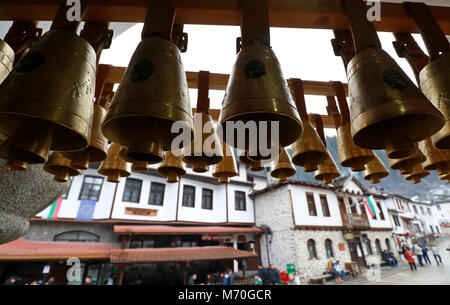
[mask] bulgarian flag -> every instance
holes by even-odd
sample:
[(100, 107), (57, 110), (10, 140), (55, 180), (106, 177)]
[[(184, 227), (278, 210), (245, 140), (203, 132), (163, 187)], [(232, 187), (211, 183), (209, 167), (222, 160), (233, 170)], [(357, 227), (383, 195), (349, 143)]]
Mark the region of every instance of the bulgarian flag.
[(372, 195), (364, 200), (364, 204), (367, 208), (367, 209), (372, 217), (376, 215), (375, 202), (375, 200)]
[(60, 209), (62, 204), (63, 198), (59, 198), (57, 201), (53, 202), (53, 203), (51, 206), (50, 211), (47, 217), (47, 219), (57, 219), (58, 215)]

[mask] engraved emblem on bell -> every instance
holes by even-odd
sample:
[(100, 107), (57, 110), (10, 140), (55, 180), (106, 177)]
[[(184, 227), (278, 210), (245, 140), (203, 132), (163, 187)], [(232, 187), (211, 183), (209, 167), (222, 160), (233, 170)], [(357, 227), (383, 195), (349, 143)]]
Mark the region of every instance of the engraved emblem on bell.
[(27, 72), (35, 70), (37, 68), (43, 64), (45, 60), (45, 57), (43, 53), (39, 51), (32, 51), (24, 56), (20, 62), (16, 65), (15, 70), (17, 72)]
[(391, 88), (396, 89), (404, 89), (408, 87), (408, 82), (403, 75), (403, 74), (398, 71), (394, 69), (389, 69), (385, 71), (382, 74), (384, 82)]
[(258, 78), (264, 76), (266, 73), (266, 68), (264, 64), (264, 63), (259, 60), (252, 60), (252, 61), (245, 65), (244, 72), (246, 78)]
[(133, 68), (131, 75), (131, 81), (134, 82), (144, 81), (148, 79), (149, 77), (153, 75), (153, 65), (151, 61), (144, 59), (136, 63), (136, 64)]

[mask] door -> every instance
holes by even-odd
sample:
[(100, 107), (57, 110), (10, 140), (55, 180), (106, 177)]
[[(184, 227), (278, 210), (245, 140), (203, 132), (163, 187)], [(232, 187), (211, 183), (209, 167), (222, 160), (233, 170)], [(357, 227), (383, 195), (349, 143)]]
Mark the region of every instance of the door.
[(351, 258), (353, 262), (357, 262), (360, 268), (366, 266), (366, 263), (360, 240), (358, 239), (360, 238), (355, 238), (354, 240), (350, 240), (348, 241), (348, 245), (350, 253)]

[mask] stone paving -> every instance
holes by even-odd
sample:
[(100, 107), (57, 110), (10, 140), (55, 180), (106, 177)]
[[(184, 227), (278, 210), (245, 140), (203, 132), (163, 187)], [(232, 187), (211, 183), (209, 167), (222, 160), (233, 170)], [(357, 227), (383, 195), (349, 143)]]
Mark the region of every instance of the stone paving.
[(450, 239), (448, 237), (435, 242), (440, 249), (440, 254), (444, 265), (437, 266), (436, 262), (431, 252), (428, 253), (432, 264), (421, 267), (418, 263), (416, 258), (417, 271), (412, 272), (407, 264), (405, 262), (396, 268), (383, 268), (381, 272), (381, 278), (377, 281), (368, 281), (366, 276), (362, 275), (361, 279), (351, 280), (342, 283), (341, 285), (450, 285), (450, 252), (445, 249), (450, 248)]

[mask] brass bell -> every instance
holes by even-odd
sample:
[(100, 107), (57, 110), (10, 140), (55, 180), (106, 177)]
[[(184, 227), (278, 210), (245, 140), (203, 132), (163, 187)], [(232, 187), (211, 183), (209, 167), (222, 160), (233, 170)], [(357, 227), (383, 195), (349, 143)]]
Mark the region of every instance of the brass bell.
[(366, 164), (365, 165), (365, 169), (363, 173), (363, 176), (365, 180), (369, 180), (373, 184), (375, 184), (380, 183), (381, 179), (388, 176), (389, 174), (388, 170), (386, 168), (380, 158), (375, 154), (374, 153), (375, 159)]
[(327, 152), (328, 157), (326, 160), (319, 164), (318, 168), (319, 169), (314, 172), (314, 177), (316, 180), (323, 181), (323, 183), (327, 184), (331, 184), (332, 183), (334, 179), (338, 178), (341, 174), (335, 162), (328, 151)]
[(317, 170), (319, 164), (327, 159), (327, 151), (325, 146), (318, 134), (309, 121), (305, 101), (302, 81), (299, 79), (290, 79), (288, 83), (291, 91), (295, 99), (298, 111), (302, 119), (303, 125), (303, 131), (301, 135), (292, 145), (292, 161), (295, 165), (304, 167), (304, 172), (312, 172)]
[(81, 172), (76, 169), (71, 167), (71, 160), (65, 157), (59, 152), (53, 152), (50, 156), (47, 162), (44, 164), (43, 169), (49, 173), (54, 175), (53, 180), (59, 182), (67, 182), (70, 176), (78, 176)]
[(81, 150), (87, 147), (91, 129), (95, 80), (96, 58), (95, 52), (88, 42), (74, 33), (67, 30), (53, 29), (43, 35), (17, 64), (0, 87), (0, 130), (9, 137), (4, 145), (10, 146), (16, 159), (30, 163), (42, 163), (47, 160), (49, 150), (62, 151), (68, 151)]
[(442, 167), (446, 167), (450, 159), (450, 151), (442, 150), (437, 149), (433, 146), (431, 138), (422, 141), (418, 143), (419, 149), (423, 152), (427, 159), (422, 165), (425, 170), (436, 170)]
[[(186, 77), (179, 50), (175, 44), (170, 41), (170, 37), (175, 9), (161, 13), (160, 7), (149, 7), (142, 34), (142, 40), (135, 51), (119, 87), (114, 96), (109, 110), (102, 126), (103, 134), (110, 140), (127, 147), (127, 156), (133, 159), (157, 163), (163, 161), (163, 150), (168, 151), (172, 149), (171, 144), (178, 133), (171, 133), (171, 127), (176, 122), (183, 128), (188, 130), (192, 139), (193, 135), (192, 120), (192, 114)], [(159, 27), (151, 28), (160, 23), (167, 27), (169, 33), (158, 33)], [(155, 2), (151, 5), (163, 5), (162, 2)]]
[(439, 177), (443, 176), (445, 177), (450, 175), (450, 161), (448, 162), (443, 164), (438, 167), (437, 170), (436, 170)]
[(285, 181), (287, 181), (288, 177), (295, 175), (296, 171), (296, 170), (293, 164), (292, 164), (290, 156), (284, 148), (282, 148), (281, 152), (278, 157), (278, 159), (272, 162), (271, 165), (271, 171), (270, 173), (272, 177), (279, 179), (280, 182)]
[[(349, 18), (355, 45), (356, 54), (350, 61), (347, 68), (347, 74), (350, 100), (351, 128), (353, 139), (356, 145), (370, 149), (385, 149), (389, 158), (394, 159), (406, 157), (414, 153), (415, 149), (413, 143), (426, 139), (442, 128), (444, 121), (442, 114), (431, 103), (408, 77), (390, 55), (381, 49), (381, 45), (374, 26), (366, 17), (367, 7), (363, 1), (343, 0), (344, 7)], [(420, 122), (421, 127), (417, 129), (417, 122)]]
[(6, 170), (15, 171), (25, 171), (27, 168), (27, 163), (22, 161), (14, 160), (8, 160), (4, 167)]
[(403, 175), (412, 173), (414, 167), (426, 161), (426, 158), (424, 154), (418, 149), (417, 150), (415, 154), (402, 158), (398, 159), (394, 159), (388, 158), (389, 162), (391, 168), (395, 170), (400, 170)]
[(214, 165), (213, 172), (213, 176), (218, 178), (220, 183), (228, 183), (230, 178), (238, 175), (238, 171), (234, 154), (233, 150), (229, 144), (222, 142), (223, 157), (222, 161)]
[[(404, 5), (411, 16), (416, 22), (429, 53), (430, 63), (419, 72), (420, 86), (423, 92), (433, 104), (441, 112), (445, 119), (445, 125), (438, 131), (432, 135), (432, 140), (433, 144), (436, 148), (450, 150), (450, 89), (448, 84), (450, 83), (450, 44), (428, 6), (423, 3), (405, 3)], [(422, 127), (424, 122), (421, 122)]]
[(203, 173), (208, 171), (208, 166), (219, 163), (223, 159), (222, 148), (218, 137), (214, 129), (213, 129), (208, 132), (204, 132), (203, 127), (207, 124), (213, 127), (212, 123), (212, 119), (210, 115), (206, 113), (196, 113), (194, 116), (194, 141), (183, 149), (183, 162), (192, 165), (193, 170), (194, 172)]
[(422, 165), (419, 164), (414, 167), (413, 168), (412, 173), (405, 176), (406, 180), (411, 180), (413, 183), (414, 184), (420, 183), (422, 178), (423, 178), (429, 175), (431, 173), (428, 171), (424, 170), (424, 167), (423, 169)]
[[(222, 109), (219, 119), (219, 124), (223, 131), (223, 140), (234, 147), (243, 150), (249, 150), (249, 156), (255, 160), (270, 159), (271, 155), (264, 155), (260, 149), (260, 147), (273, 145), (285, 147), (290, 145), (302, 135), (302, 123), (278, 61), (270, 45), (270, 40), (267, 5), (267, 1), (253, 0), (240, 1), (242, 16), (241, 32), (242, 36), (242, 48), (239, 52), (231, 73), (222, 104)], [(239, 121), (245, 124), (253, 125), (256, 131), (254, 136), (248, 131), (237, 131), (238, 128), (227, 130), (228, 123), (232, 123), (236, 126)], [(279, 122), (279, 139), (277, 142), (271, 130), (271, 122)], [(258, 152), (251, 151), (255, 146), (251, 147), (252, 141), (258, 148)], [(262, 122), (267, 122), (267, 128), (260, 128)], [(245, 136), (244, 141), (238, 141), (238, 136)], [(234, 134), (234, 141), (231, 141), (231, 134)]]
[(14, 61), (15, 55), (14, 50), (4, 41), (0, 39), (0, 56), (1, 60), (0, 71), (0, 84), (2, 83), (5, 78), (6, 78), (13, 68)]
[(98, 104), (94, 104), (94, 116), (93, 116), (90, 139), (88, 147), (81, 151), (71, 152), (65, 152), (63, 155), (71, 160), (71, 166), (77, 169), (82, 170), (86, 170), (90, 163), (103, 161), (106, 157), (107, 153), (107, 147), (108, 141), (103, 135), (101, 131), (101, 124), (106, 114), (106, 110)]
[(145, 161), (141, 161), (137, 160), (133, 162), (132, 163), (132, 171), (147, 171), (149, 163)]
[(173, 183), (178, 182), (180, 177), (186, 174), (186, 167), (182, 160), (181, 155), (177, 156), (171, 151), (166, 151), (164, 154), (164, 159), (159, 166), (157, 170), (159, 174), (163, 175), (163, 176), (167, 177), (167, 183)]
[(102, 161), (97, 172), (102, 175), (107, 176), (107, 181), (111, 182), (116, 183), (120, 182), (120, 177), (127, 177), (131, 175), (132, 169), (131, 170), (132, 164), (124, 160), (120, 157), (119, 153), (121, 149), (120, 145), (116, 143), (112, 143), (109, 148), (106, 159)]
[(254, 172), (263, 171), (265, 168), (262, 160), (258, 161), (253, 160), (249, 158), (248, 153), (247, 151), (242, 150), (238, 150), (239, 160), (243, 163), (249, 166), (251, 171), (256, 171)]

